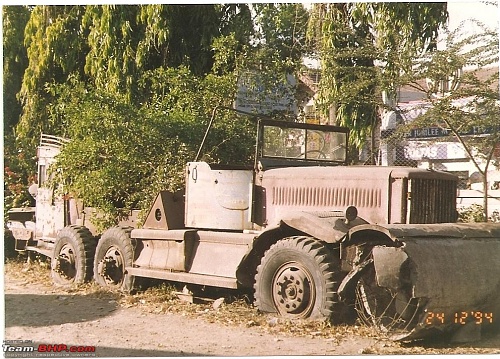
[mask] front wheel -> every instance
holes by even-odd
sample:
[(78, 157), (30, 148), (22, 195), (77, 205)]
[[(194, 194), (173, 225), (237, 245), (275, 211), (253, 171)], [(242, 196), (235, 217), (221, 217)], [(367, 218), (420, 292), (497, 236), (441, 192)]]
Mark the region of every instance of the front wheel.
[(74, 225), (70, 225), (62, 229), (58, 234), (54, 247), (51, 263), (51, 274), (53, 281), (56, 285), (66, 286), (70, 286), (74, 284), (79, 284), (88, 281), (92, 278), (93, 260), (96, 246), (95, 241), (91, 233), (86, 227)]
[(339, 283), (336, 277), (339, 272), (338, 267), (338, 259), (325, 246), (321, 241), (307, 236), (297, 236), (283, 239), (274, 244), (265, 254), (261, 263), (257, 268), (255, 287), (255, 303), (259, 310), (266, 312), (276, 312), (282, 316), (290, 318), (331, 318), (339, 314), (338, 302), (336, 290)]
[(132, 290), (133, 284), (133, 277), (126, 272), (126, 267), (132, 266), (133, 260), (133, 245), (130, 235), (132, 227), (121, 227), (117, 226), (109, 229), (103, 233), (97, 247), (94, 260), (94, 278), (97, 283), (102, 286), (114, 288), (127, 292)]
[(372, 262), (367, 268), (357, 283), (355, 290), (355, 307), (358, 313), (359, 319), (366, 325), (375, 327), (385, 333), (394, 334), (400, 334), (403, 332), (409, 332), (415, 327), (420, 316), (421, 309), (416, 298), (412, 298), (408, 290), (399, 289), (395, 290), (379, 286), (377, 280), (374, 266)]

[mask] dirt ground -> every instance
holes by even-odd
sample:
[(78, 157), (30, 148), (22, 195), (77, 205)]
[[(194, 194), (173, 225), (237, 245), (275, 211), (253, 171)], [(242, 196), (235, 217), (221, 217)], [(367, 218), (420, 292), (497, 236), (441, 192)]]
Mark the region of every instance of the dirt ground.
[[(293, 328), (294, 324), (280, 322), (278, 318), (260, 315), (251, 307), (241, 309), (241, 316), (237, 306), (222, 304), (199, 305), (170, 300), (160, 303), (147, 296), (133, 296), (99, 291), (92, 287), (64, 290), (50, 285), (48, 269), (35, 271), (7, 263), (5, 267), (4, 285), (5, 305), (5, 341), (31, 341), (27, 345), (57, 345), (95, 347), (95, 357), (127, 357), (131, 356), (150, 357), (199, 356), (291, 356), (316, 355), (405, 354), (500, 354), (500, 334), (493, 334), (477, 343), (454, 345), (439, 342), (402, 344), (393, 342), (371, 332), (368, 328), (346, 327), (337, 328), (328, 326), (321, 328), (305, 325)], [(63, 351), (59, 356), (77, 356)]]

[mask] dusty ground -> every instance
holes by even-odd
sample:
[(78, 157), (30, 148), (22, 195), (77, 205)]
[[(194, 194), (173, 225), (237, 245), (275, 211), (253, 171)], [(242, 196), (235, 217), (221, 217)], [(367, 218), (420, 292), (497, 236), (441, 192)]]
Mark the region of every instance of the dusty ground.
[(12, 341), (16, 340), (31, 341), (36, 348), (41, 344), (49, 345), (62, 344), (69, 346), (95, 346), (95, 355), (100, 357), (155, 356), (272, 356), (388, 354), (500, 354), (500, 334), (491, 335), (473, 344), (451, 345), (441, 342), (402, 344), (390, 341), (369, 328), (349, 326), (333, 327), (324, 323), (298, 322), (293, 323), (257, 313), (255, 309), (241, 301), (218, 306), (219, 303), (191, 304), (179, 301), (171, 292), (163, 287), (150, 289), (145, 292), (134, 295), (126, 295), (105, 291), (93, 285), (65, 290), (53, 287), (50, 283), (48, 268), (36, 264), (28, 267), (21, 262), (10, 262), (5, 265), (5, 340)]

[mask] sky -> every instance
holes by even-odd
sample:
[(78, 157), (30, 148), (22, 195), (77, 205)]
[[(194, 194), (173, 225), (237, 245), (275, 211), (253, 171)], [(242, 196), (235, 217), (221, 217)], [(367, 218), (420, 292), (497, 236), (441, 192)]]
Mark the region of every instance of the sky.
[(448, 2), (449, 22), (449, 29), (452, 31), (458, 29), (463, 36), (469, 36), (480, 32), (480, 27), (474, 24), (474, 20), (480, 22), (490, 29), (500, 33), (499, 27), (500, 11), (498, 4), (498, 0), (496, 0), (496, 5), (488, 4), (484, 1), (452, 1)]
[[(474, 24), (474, 20), (478, 21), (482, 23), (492, 30), (496, 30), (496, 32), (500, 34), (499, 24), (500, 16), (500, 8), (498, 5), (498, 0), (496, 0), (496, 5), (488, 4), (484, 1), (452, 1), (448, 2), (449, 22), (449, 29), (452, 31), (459, 28), (461, 33), (464, 37), (472, 35), (476, 33), (480, 33), (480, 27)], [(499, 66), (498, 62), (491, 66)], [(438, 49), (442, 47), (439, 44)]]
[(498, 6), (488, 5), (483, 1), (448, 1), (449, 20), (450, 20), (449, 24), (451, 31), (457, 28), (461, 22), (470, 19), (475, 19), (480, 21), (489, 27), (499, 29), (499, 24), (500, 14)]

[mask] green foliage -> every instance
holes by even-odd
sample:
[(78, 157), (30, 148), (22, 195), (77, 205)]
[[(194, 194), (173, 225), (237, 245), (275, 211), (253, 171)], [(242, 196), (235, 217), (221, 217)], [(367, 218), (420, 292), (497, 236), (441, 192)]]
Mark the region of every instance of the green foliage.
[[(26, 27), (24, 42), (29, 60), (20, 94), (24, 111), (18, 131), (19, 135), (26, 137), (36, 136), (41, 131), (56, 133), (58, 129), (50, 127), (49, 115), (46, 110), (55, 100), (46, 90), (47, 84), (65, 83), (70, 75), (94, 87), (118, 94), (124, 94), (129, 102), (141, 103), (143, 99), (139, 84), (145, 72), (160, 68), (186, 66), (196, 75), (203, 76), (209, 73), (214, 63), (212, 42), (224, 32), (234, 27), (239, 42), (251, 28), (251, 23), (245, 20), (248, 7), (237, 6), (241, 11), (234, 15), (228, 10), (232, 6), (210, 5), (113, 5), (56, 6), (34, 6)], [(232, 26), (235, 20), (239, 26)]]
[(88, 5), (82, 20), (82, 25), (90, 30), (87, 41), (90, 49), (86, 56), (85, 67), (85, 72), (92, 77), (93, 82), (97, 88), (107, 88), (109, 92), (126, 94), (131, 100), (134, 95), (133, 91), (137, 74), (135, 54), (141, 33), (140, 28), (136, 21), (140, 7), (133, 5)]
[(481, 222), (485, 222), (486, 218), (484, 214), (484, 210), (482, 206), (477, 204), (473, 204), (473, 205), (467, 207), (463, 207), (459, 208), (458, 213), (459, 211), (459, 217), (458, 221), (461, 222), (468, 223)]
[(433, 48), (439, 26), (447, 21), (446, 3), (339, 3), (337, 4), (314, 4), (308, 30), (308, 37), (313, 43), (321, 59), (321, 78), (319, 95), (317, 104), (330, 123), (351, 127), (351, 142), (360, 148), (378, 121), (379, 110), (383, 107), (381, 95), (382, 90), (394, 95), (396, 87), (401, 84), (401, 75), (409, 69), (409, 54), (419, 53)]
[(151, 112), (136, 107), (128, 102), (124, 96), (86, 89), (82, 84), (73, 82), (72, 86), (62, 85), (53, 89), (58, 92), (59, 102), (54, 110), (67, 124), (67, 137), (72, 139), (63, 149), (58, 158), (58, 165), (62, 171), (67, 190), (84, 201), (87, 206), (97, 207), (114, 218), (118, 216), (120, 208), (132, 208), (137, 206), (144, 193), (153, 185), (153, 180), (157, 179), (160, 165), (168, 168), (167, 175), (175, 180), (179, 176), (177, 172), (182, 172), (176, 162), (171, 160), (190, 156), (189, 149), (177, 138), (176, 129), (181, 126), (186, 126), (187, 120), (181, 116), (163, 115), (151, 116)]
[(49, 96), (45, 90), (46, 83), (61, 83), (65, 81), (70, 73), (83, 74), (84, 54), (86, 49), (85, 42), (81, 41), (83, 34), (80, 24), (84, 9), (82, 6), (36, 6), (32, 11), (25, 32), (24, 44), (27, 49), (29, 64), (24, 74), (22, 87), (19, 95), (23, 105), (23, 114), (17, 130), (19, 135), (27, 138), (32, 137), (38, 137), (41, 131), (52, 132), (56, 129), (49, 127), (48, 113), (44, 110), (54, 99)]
[[(147, 209), (160, 189), (175, 191), (183, 187), (185, 163), (194, 159), (207, 125), (210, 112), (218, 104), (228, 105), (234, 94), (234, 84), (231, 77), (208, 76), (202, 79), (195, 76), (186, 68), (174, 69), (156, 69), (146, 73), (141, 83), (150, 95), (149, 100), (140, 106), (130, 104), (125, 95), (113, 94), (97, 89), (91, 89), (74, 79), (68, 84), (51, 86), (50, 91), (59, 101), (49, 108), (53, 118), (59, 123), (64, 124), (64, 135), (71, 139), (58, 157), (57, 166), (63, 175), (56, 180), (65, 183), (65, 190), (84, 200), (86, 206), (98, 207), (103, 213), (99, 223), (104, 227), (118, 219), (125, 209), (138, 208)], [(248, 163), (253, 153), (254, 134), (248, 128), (248, 123), (235, 118), (229, 114), (222, 113), (218, 117), (206, 147), (204, 160), (217, 163)]]
[(500, 223), (500, 213), (496, 210), (492, 212), (491, 216), (487, 217), (483, 206), (478, 204), (473, 204), (466, 207), (461, 207), (458, 209), (459, 217), (458, 221), (461, 222), (466, 223), (487, 222), (485, 221), (496, 223)]
[(256, 13), (256, 25), (262, 30), (256, 34), (256, 39), (260, 41), (261, 45), (275, 50), (283, 61), (287, 60), (296, 62), (301, 60), (303, 53), (307, 51), (306, 35), (306, 31), (309, 15), (303, 4), (272, 4), (258, 3), (253, 5)]
[[(24, 145), (15, 140), (13, 134), (4, 134), (4, 195), (4, 216), (10, 208), (17, 207), (30, 206), (34, 205), (34, 201), (27, 190), (29, 185), (36, 182), (36, 167), (35, 146)], [(22, 148), (28, 148), (28, 151), (22, 150)]]
[[(273, 84), (284, 82), (286, 72), (295, 70), (301, 55), (296, 41), (303, 38), (304, 11), (301, 6), (283, 5), (267, 7), (260, 18), (266, 25), (259, 29), (253, 27), (251, 6), (246, 4), (184, 5), (137, 5), (34, 6), (27, 23), (24, 40), (29, 62), (25, 71), (20, 96), (23, 107), (22, 119), (17, 128), (18, 144), (34, 152), (41, 131), (71, 139), (58, 157), (58, 168), (56, 180), (64, 182), (64, 189), (84, 200), (86, 206), (97, 206), (103, 212), (98, 221), (104, 227), (120, 216), (120, 208), (147, 208), (158, 191), (163, 189), (176, 190), (182, 186), (185, 162), (194, 159), (214, 107), (221, 105), (231, 107), (235, 99), (238, 81), (244, 69), (258, 70), (274, 90)], [(254, 151), (254, 127), (243, 117), (221, 110), (202, 153), (205, 160), (217, 163), (249, 164)], [(275, 34), (280, 40), (270, 44), (256, 39), (271, 41)], [(22, 167), (35, 169), (33, 163), (26, 162)], [(12, 158), (18, 150), (12, 141)]]
[(17, 123), (22, 110), (20, 102), (17, 99), (17, 94), (21, 87), (22, 78), (25, 70), (28, 64), (27, 52), (23, 45), (24, 35), (24, 29), (29, 18), (30, 13), (28, 7), (24, 6), (2, 6), (3, 24), (3, 105), (3, 123), (4, 133), (10, 132)]

